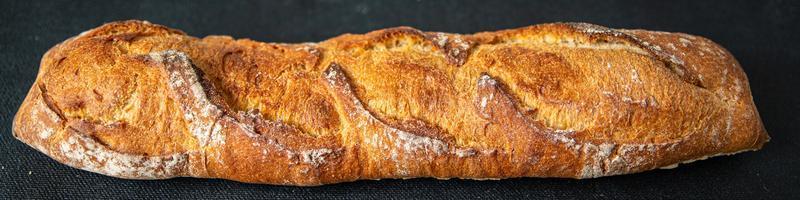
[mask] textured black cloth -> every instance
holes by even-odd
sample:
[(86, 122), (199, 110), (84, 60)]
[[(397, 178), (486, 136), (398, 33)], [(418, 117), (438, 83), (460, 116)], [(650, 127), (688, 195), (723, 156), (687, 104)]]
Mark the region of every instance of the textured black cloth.
[[(506, 1), (502, 2), (458, 1), (376, 1), (357, 2), (333, 0), (317, 1), (226, 1), (206, 2), (196, 1), (174, 2), (152, 1), (64, 1), (50, 2), (13, 0), (0, 3), (0, 154), (0, 199), (37, 198), (271, 198), (486, 198), (565, 198), (598, 199), (615, 198), (680, 199), (689, 198), (750, 199), (777, 198), (800, 199), (799, 137), (795, 135), (800, 128), (800, 100), (798, 92), (800, 73), (799, 26), (800, 8), (797, 1), (677, 1), (651, 2), (625, 1)], [(405, 25), (428, 31), (467, 33), (512, 28), (547, 22), (572, 21), (588, 22), (615, 28), (637, 28), (689, 33), (707, 37), (724, 46), (734, 54), (748, 75), (755, 101), (772, 140), (760, 151), (715, 158), (684, 165), (672, 170), (657, 170), (643, 173), (586, 180), (523, 178), (495, 181), (443, 180), (428, 179), (363, 181), (308, 188), (246, 184), (230, 181), (187, 178), (153, 181), (123, 180), (74, 169), (58, 163), (13, 138), (11, 132), (12, 119), (37, 74), (40, 58), (47, 49), (72, 36), (111, 20), (141, 19), (183, 30), (191, 35), (200, 37), (217, 34), (268, 42), (292, 42), (319, 41), (344, 33), (361, 33), (380, 28)]]

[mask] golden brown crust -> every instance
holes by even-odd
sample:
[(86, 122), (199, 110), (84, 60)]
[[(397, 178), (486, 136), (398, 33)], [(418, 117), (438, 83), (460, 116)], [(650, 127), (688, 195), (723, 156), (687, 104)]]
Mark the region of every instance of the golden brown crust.
[(745, 74), (737, 62), (726, 50), (707, 39), (684, 34), (636, 30), (618, 30), (582, 23), (557, 23), (469, 35), (426, 32), (406, 27), (390, 28), (359, 35), (347, 34), (318, 43), (278, 44), (233, 39), (227, 36), (191, 37), (177, 30), (139, 21), (114, 22), (86, 32), (52, 48), (43, 57), (38, 77), (14, 119), (14, 136), (60, 162), (78, 168), (117, 177), (139, 179), (159, 179), (179, 176), (221, 178), (246, 182), (292, 185), (314, 185), (366, 179), (427, 177), (446, 178), (492, 179), (515, 177), (555, 177), (586, 178), (638, 172), (714, 156), (758, 149), (769, 139), (754, 105)]

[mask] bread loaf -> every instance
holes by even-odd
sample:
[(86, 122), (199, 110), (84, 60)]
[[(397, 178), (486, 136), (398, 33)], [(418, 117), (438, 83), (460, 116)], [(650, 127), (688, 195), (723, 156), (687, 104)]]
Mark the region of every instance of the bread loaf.
[(297, 44), (265, 43), (225, 36), (191, 37), (180, 31), (142, 21), (127, 21), (108, 23), (58, 44), (44, 54), (36, 80), (14, 119), (13, 132), (16, 138), (59, 162), (80, 169), (125, 179), (162, 179), (176, 177), (219, 178), (252, 183), (307, 186), (368, 179), (430, 177), (438, 178), (497, 179), (516, 177), (546, 177), (589, 178), (639, 172), (715, 156), (759, 149), (769, 139), (753, 102), (747, 78), (736, 60), (725, 49), (705, 38), (679, 33), (613, 29), (582, 23), (557, 23), (466, 35), (421, 31), (406, 27), (383, 29), (361, 35), (345, 34), (322, 42)]

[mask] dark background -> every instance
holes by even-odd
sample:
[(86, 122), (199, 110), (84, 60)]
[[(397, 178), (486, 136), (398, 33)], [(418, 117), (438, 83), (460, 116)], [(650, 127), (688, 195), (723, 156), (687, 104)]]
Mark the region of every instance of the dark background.
[[(795, 135), (800, 128), (800, 100), (798, 92), (800, 69), (799, 30), (800, 4), (796, 1), (674, 1), (654, 2), (622, 1), (538, 1), (534, 2), (510, 1), (485, 2), (475, 1), (298, 1), (174, 2), (152, 1), (135, 2), (122, 1), (1, 1), (0, 10), (0, 134), (0, 199), (32, 198), (285, 198), (453, 198), (480, 197), (492, 199), (505, 197), (602, 199), (613, 198), (682, 199), (686, 198), (783, 199), (800, 199), (800, 137)], [(194, 37), (219, 34), (270, 42), (291, 42), (318, 41), (344, 33), (361, 33), (376, 29), (401, 25), (412, 26), (422, 30), (466, 33), (512, 28), (547, 22), (568, 21), (588, 22), (615, 28), (638, 28), (696, 34), (712, 39), (732, 52), (748, 75), (756, 104), (772, 140), (763, 150), (701, 161), (670, 170), (657, 170), (643, 173), (586, 180), (523, 178), (498, 181), (438, 180), (430, 179), (363, 181), (308, 188), (245, 184), (231, 181), (185, 178), (157, 181), (138, 181), (117, 179), (74, 169), (58, 163), (13, 138), (11, 132), (12, 119), (36, 75), (41, 55), (50, 47), (72, 36), (110, 21), (127, 19), (141, 19), (183, 30)]]

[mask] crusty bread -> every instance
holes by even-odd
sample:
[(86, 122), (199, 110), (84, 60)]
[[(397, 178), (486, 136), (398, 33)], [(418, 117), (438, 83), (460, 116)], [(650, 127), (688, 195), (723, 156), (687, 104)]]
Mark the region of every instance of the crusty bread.
[(441, 178), (494, 179), (514, 177), (551, 177), (588, 178), (639, 172), (718, 155), (758, 149), (769, 139), (752, 100), (747, 78), (736, 60), (725, 49), (707, 39), (686, 34), (635, 30), (619, 30), (581, 23), (557, 23), (469, 35), (425, 32), (406, 27), (390, 28), (359, 35), (347, 34), (317, 43), (287, 44), (265, 43), (222, 36), (195, 38), (176, 30), (140, 21), (126, 21), (106, 24), (56, 45), (44, 55), (36, 81), (15, 117), (13, 129), (15, 137), (60, 162), (70, 166), (115, 177), (134, 179), (162, 179), (180, 176), (228, 179), (245, 182), (290, 185), (316, 185), (365, 179), (429, 177)]

